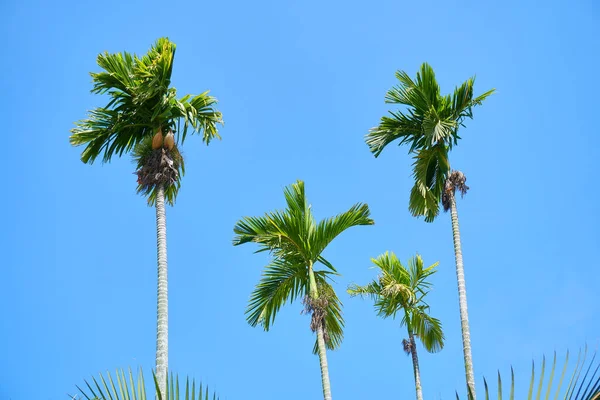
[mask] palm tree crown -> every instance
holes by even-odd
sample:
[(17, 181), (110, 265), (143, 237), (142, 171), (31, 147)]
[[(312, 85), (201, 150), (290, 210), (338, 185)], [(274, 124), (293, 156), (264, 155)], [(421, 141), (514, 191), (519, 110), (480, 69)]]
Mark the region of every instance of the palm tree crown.
[[(339, 346), (343, 337), (343, 319), (341, 315), (341, 303), (327, 279), (338, 272), (335, 267), (323, 257), (322, 253), (330, 242), (341, 233), (352, 226), (374, 224), (367, 204), (356, 204), (347, 211), (336, 216), (316, 222), (305, 196), (304, 182), (298, 181), (283, 190), (287, 206), (286, 210), (267, 213), (261, 217), (245, 217), (234, 226), (235, 237), (232, 244), (238, 245), (250, 242), (256, 243), (260, 246), (257, 252), (268, 251), (273, 255), (273, 260), (266, 266), (261, 279), (251, 296), (246, 313), (248, 322), (253, 326), (260, 324), (265, 330), (269, 330), (280, 308), (287, 302), (291, 302), (301, 296), (310, 296), (313, 287), (328, 297), (324, 314), (324, 327), (328, 334), (327, 348), (334, 349)], [(313, 266), (319, 263), (325, 267), (321, 270), (313, 270)], [(315, 282), (311, 282), (310, 271), (314, 272)]]
[(410, 259), (408, 263), (408, 268), (405, 268), (394, 253), (387, 252), (372, 261), (375, 267), (379, 269), (380, 273), (377, 279), (364, 286), (351, 285), (347, 292), (352, 296), (370, 296), (374, 301), (378, 315), (384, 318), (391, 317), (395, 318), (397, 313), (401, 312), (402, 317), (401, 324), (407, 327), (410, 332), (418, 337), (428, 352), (436, 352), (442, 349), (444, 345), (444, 338), (441, 323), (438, 319), (432, 317), (428, 314), (429, 306), (424, 300), (432, 284), (426, 279), (436, 272), (437, 262), (424, 269), (423, 259), (418, 255)]
[(385, 98), (386, 103), (408, 106), (406, 111), (390, 111), (390, 115), (382, 117), (379, 125), (371, 129), (365, 141), (376, 158), (387, 145), (397, 140), (399, 145), (408, 144), (410, 153), (415, 153), (413, 168), (415, 183), (410, 196), (409, 209), (414, 216), (424, 216), (427, 222), (433, 221), (439, 212), (439, 205), (450, 170), (448, 153), (460, 138), (458, 134), (459, 127), (463, 126), (466, 118), (473, 118), (472, 108), (481, 104), (495, 89), (490, 90), (474, 98), (474, 77), (470, 78), (454, 90), (453, 94), (442, 95), (433, 70), (427, 63), (423, 63), (414, 81), (405, 71), (399, 71), (395, 74), (400, 84), (388, 91)]
[(217, 100), (206, 92), (195, 96), (187, 95), (176, 99), (176, 88), (170, 87), (175, 49), (175, 45), (166, 38), (159, 38), (146, 55), (139, 57), (126, 52), (110, 54), (106, 52), (98, 56), (97, 63), (105, 71), (97, 73), (91, 73), (93, 84), (92, 94), (108, 94), (110, 99), (106, 106), (97, 108), (89, 112), (88, 118), (78, 121), (75, 128), (71, 130), (70, 143), (75, 146), (86, 145), (80, 159), (85, 163), (93, 163), (98, 156), (102, 155), (103, 162), (108, 162), (114, 154), (120, 155), (130, 151), (145, 138), (161, 130), (165, 132), (172, 131), (177, 133), (176, 143), (184, 143), (190, 125), (194, 132), (202, 133), (203, 141), (207, 144), (214, 138), (220, 138), (216, 126), (222, 122), (221, 113), (215, 110)]

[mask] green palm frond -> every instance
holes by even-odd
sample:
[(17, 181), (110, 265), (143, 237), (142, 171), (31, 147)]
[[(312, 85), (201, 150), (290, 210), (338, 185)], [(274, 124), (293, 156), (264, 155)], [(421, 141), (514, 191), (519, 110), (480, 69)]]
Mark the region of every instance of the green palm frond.
[(428, 289), (431, 287), (431, 283), (427, 279), (436, 272), (436, 269), (440, 262), (435, 262), (435, 263), (426, 268), (425, 267), (421, 256), (417, 254), (417, 256), (410, 258), (408, 262), (408, 266), (410, 281), (410, 287), (414, 288), (415, 291), (419, 293), (426, 294)]
[(437, 106), (440, 95), (440, 89), (435, 77), (435, 73), (429, 64), (423, 63), (417, 73), (415, 83), (405, 71), (397, 71), (395, 75), (399, 82), (399, 85), (392, 88), (386, 95), (386, 103), (406, 105), (414, 109), (415, 114), (422, 115), (432, 108)]
[(424, 300), (432, 284), (426, 279), (436, 272), (437, 262), (425, 269), (422, 258), (418, 255), (410, 259), (406, 269), (393, 252), (387, 252), (372, 260), (374, 265), (380, 272), (378, 278), (363, 287), (355, 284), (350, 285), (347, 291), (351, 296), (367, 296), (374, 300), (374, 305), (378, 315), (384, 318), (390, 317), (395, 318), (398, 312), (402, 312), (403, 317), (400, 324), (407, 326), (408, 330), (416, 335), (420, 339), (427, 351), (436, 352), (442, 349), (444, 345), (444, 337), (441, 322), (428, 314), (429, 307)]
[(367, 204), (357, 203), (345, 212), (329, 218), (320, 221), (317, 225), (311, 240), (311, 256), (315, 260), (324, 250), (337, 236), (351, 227), (363, 225), (373, 225), (374, 221), (370, 217), (370, 211)]
[[(154, 375), (154, 384), (152, 388), (148, 390), (144, 381), (142, 370), (139, 370), (136, 378), (134, 379), (131, 368), (126, 375), (124, 370), (117, 370), (114, 378), (109, 372), (105, 376), (100, 373), (98, 379), (92, 378), (91, 382), (85, 381), (86, 388), (77, 387), (81, 395), (88, 400), (148, 400), (152, 399), (165, 400), (218, 400), (216, 393), (210, 394), (208, 387), (204, 387), (200, 383), (197, 388), (195, 381), (186, 377), (185, 386), (185, 392), (181, 394), (178, 376), (173, 377), (173, 375), (167, 378), (166, 391), (163, 396), (158, 388), (158, 383)], [(69, 396), (75, 400), (75, 396)]]
[(379, 300), (380, 294), (383, 289), (378, 280), (374, 280), (366, 285), (362, 286), (355, 284), (350, 284), (346, 292), (352, 297), (358, 296), (363, 297), (368, 297), (375, 301)]
[(445, 186), (446, 178), (450, 172), (450, 166), (448, 158), (448, 151), (446, 147), (442, 142), (430, 148), (424, 149), (414, 156), (413, 171), (413, 176), (415, 183), (411, 191), (409, 205), (409, 209), (413, 216), (424, 216), (426, 222), (432, 222), (439, 213), (440, 206), (440, 201)]
[(275, 259), (268, 265), (264, 269), (261, 279), (252, 293), (249, 302), (246, 312), (248, 322), (251, 326), (262, 325), (265, 331), (269, 330), (280, 308), (289, 301), (291, 302), (307, 293), (308, 272), (304, 263), (300, 260), (288, 260)]
[[(555, 374), (557, 359), (555, 351), (548, 379), (544, 386), (544, 382), (546, 367), (546, 360), (543, 356), (540, 374), (536, 384), (535, 363), (532, 363), (532, 369), (527, 397), (527, 400), (551, 399), (556, 400), (560, 399), (567, 400), (596, 400), (600, 399), (600, 363), (596, 358), (596, 353), (595, 351), (586, 367), (587, 346), (583, 352), (579, 351), (578, 357), (567, 384), (563, 386), (569, 362), (569, 353), (567, 350), (565, 361), (560, 375)], [(509, 399), (514, 400), (514, 390), (515, 382), (513, 370), (511, 366), (511, 377), (510, 394)], [(502, 399), (502, 383), (499, 371), (498, 374), (498, 400)], [(484, 377), (485, 395), (487, 400), (489, 397), (489, 389), (486, 381)], [(468, 398), (474, 397), (469, 394)]]
[(390, 111), (391, 117), (387, 116), (382, 117), (380, 123), (377, 127), (371, 128), (369, 132), (365, 137), (366, 143), (375, 157), (378, 157), (386, 146), (394, 141), (399, 140), (398, 144), (399, 146), (407, 143), (411, 144), (411, 150), (424, 146), (424, 136), (422, 133), (422, 128), (418, 120), (412, 118), (399, 111)]
[[(88, 117), (75, 123), (76, 127), (71, 130), (70, 143), (75, 146), (86, 145), (81, 157), (84, 163), (93, 163), (98, 156), (102, 155), (103, 162), (108, 162), (115, 154), (119, 156), (130, 151), (144, 138), (152, 135), (159, 129), (177, 131), (177, 142), (183, 144), (190, 125), (196, 133), (202, 133), (204, 142), (208, 144), (214, 138), (219, 138), (217, 125), (222, 123), (222, 115), (215, 108), (217, 101), (206, 92), (196, 96), (187, 95), (178, 100), (175, 88), (170, 87), (175, 49), (175, 45), (166, 38), (160, 38), (142, 58), (126, 52), (111, 54), (106, 52), (98, 56), (97, 63), (104, 71), (91, 74), (93, 83), (92, 93), (109, 95), (109, 100), (106, 106), (97, 108), (88, 113)], [(183, 122), (183, 133), (178, 129)]]
[(443, 349), (445, 338), (442, 329), (441, 322), (427, 313), (429, 311), (429, 307), (421, 305), (411, 308), (409, 313), (410, 317), (410, 323), (414, 332), (418, 337), (427, 351), (431, 353), (438, 352)]
[(306, 261), (309, 257), (305, 250), (305, 246), (301, 234), (301, 227), (302, 223), (291, 214), (281, 211), (267, 213), (261, 217), (244, 217), (235, 224), (234, 231), (236, 235), (233, 240), (233, 245), (235, 246), (251, 242), (258, 244), (259, 248), (256, 252), (269, 251), (277, 257), (284, 257), (287, 255), (299, 255)]
[[(311, 208), (306, 199), (303, 181), (298, 181), (284, 189), (284, 194), (287, 206), (286, 210), (270, 212), (261, 217), (245, 217), (238, 221), (234, 227), (235, 236), (233, 240), (234, 246), (250, 242), (259, 244), (259, 251), (271, 251), (275, 257), (285, 257), (289, 254), (293, 256), (299, 256), (305, 259), (306, 263), (311, 263), (323, 262), (321, 254), (329, 243), (345, 230), (351, 227), (361, 225), (370, 225), (374, 223), (370, 216), (368, 205), (359, 203), (354, 205), (347, 211), (334, 217), (323, 220), (317, 223), (312, 213)], [(329, 266), (325, 260), (325, 265)]]

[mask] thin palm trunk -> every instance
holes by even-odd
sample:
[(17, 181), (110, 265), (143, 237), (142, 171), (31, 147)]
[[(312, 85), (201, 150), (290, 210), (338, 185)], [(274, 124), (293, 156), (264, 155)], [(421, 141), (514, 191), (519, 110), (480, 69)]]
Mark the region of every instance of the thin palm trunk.
[(166, 217), (164, 201), (164, 188), (161, 184), (158, 188), (156, 203), (157, 244), (158, 283), (157, 296), (157, 334), (156, 357), (156, 377), (162, 394), (162, 398), (165, 398), (168, 363), (168, 290), (167, 267)]
[[(322, 380), (322, 384), (324, 400), (332, 400), (331, 392), (326, 351), (326, 347), (324, 337), (324, 332), (322, 324), (319, 325), (316, 332), (317, 336), (318, 356), (319, 354), (321, 372)], [(311, 298), (316, 299), (319, 297), (316, 281), (312, 265), (309, 265), (310, 295)]]
[(410, 351), (412, 358), (413, 368), (415, 381), (416, 397), (417, 400), (423, 400), (422, 391), (420, 372), (416, 346), (413, 333), (409, 329)]
[(473, 368), (473, 364), (471, 352), (471, 345), (469, 324), (467, 304), (466, 289), (460, 235), (458, 217), (456, 203), (454, 194), (450, 194), (451, 216), (456, 266), (456, 271), (458, 287), (460, 315), (464, 357), (465, 369), (467, 384), (467, 388), (472, 394), (472, 399), (475, 400), (475, 382)]

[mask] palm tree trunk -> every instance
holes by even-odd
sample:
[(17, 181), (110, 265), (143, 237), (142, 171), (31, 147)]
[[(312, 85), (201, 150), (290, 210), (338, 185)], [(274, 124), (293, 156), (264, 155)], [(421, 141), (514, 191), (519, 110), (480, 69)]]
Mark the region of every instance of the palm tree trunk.
[[(324, 400), (332, 400), (331, 392), (326, 351), (326, 346), (324, 336), (323, 326), (320, 324), (316, 332), (317, 336), (318, 355), (319, 355), (322, 380), (322, 384)], [(310, 294), (310, 297), (314, 299), (318, 298), (318, 291), (314, 273), (311, 262), (309, 266)]]
[(471, 352), (471, 347), (469, 323), (467, 305), (466, 288), (460, 236), (458, 217), (456, 203), (453, 193), (450, 197), (451, 209), (451, 216), (453, 235), (456, 266), (456, 271), (458, 287), (460, 314), (462, 335), (464, 358), (468, 393), (471, 392), (473, 400), (475, 400), (475, 382), (473, 368), (473, 364)]
[(157, 297), (157, 334), (156, 357), (156, 378), (163, 398), (165, 398), (168, 363), (168, 290), (167, 267), (166, 217), (164, 201), (164, 188), (161, 184), (158, 188), (156, 202), (157, 245), (158, 282)]
[(409, 330), (409, 338), (411, 346), (411, 353), (414, 373), (416, 393), (416, 400), (423, 400), (422, 391), (420, 372), (419, 367), (419, 363), (417, 353), (416, 344), (414, 339), (414, 335)]

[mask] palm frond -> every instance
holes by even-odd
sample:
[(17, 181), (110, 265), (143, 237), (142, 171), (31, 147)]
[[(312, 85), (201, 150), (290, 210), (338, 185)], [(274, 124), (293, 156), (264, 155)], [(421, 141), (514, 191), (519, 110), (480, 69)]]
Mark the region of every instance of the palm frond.
[(235, 224), (234, 229), (235, 234), (233, 241), (234, 246), (252, 242), (259, 245), (257, 252), (268, 251), (272, 253), (275, 257), (285, 257), (288, 255), (293, 256), (298, 253), (307, 261), (309, 258), (302, 239), (300, 229), (301, 224), (288, 213), (281, 211), (277, 211), (268, 213), (261, 217), (244, 217)]
[[(584, 352), (579, 351), (578, 357), (574, 367), (568, 384), (564, 390), (562, 388), (563, 381), (569, 364), (569, 353), (567, 350), (565, 361), (558, 382), (555, 381), (556, 355), (555, 351), (548, 379), (544, 390), (543, 384), (546, 365), (545, 357), (543, 357), (541, 370), (536, 391), (534, 390), (536, 378), (535, 369), (535, 363), (532, 364), (532, 369), (529, 388), (527, 396), (527, 400), (539, 399), (543, 398), (547, 400), (552, 397), (555, 400), (561, 399), (566, 400), (595, 400), (600, 399), (600, 364), (596, 359), (596, 352), (594, 352), (586, 368), (585, 367), (586, 363), (587, 345)], [(511, 366), (511, 375), (510, 400), (514, 400), (514, 390), (515, 382), (513, 370)], [(502, 391), (502, 383), (500, 377), (500, 373), (498, 373), (498, 399), (501, 399)], [(485, 396), (489, 399), (489, 390), (486, 383), (485, 390)], [(471, 399), (474, 397), (469, 395), (466, 397)], [(582, 373), (584, 369), (586, 370), (582, 377)]]
[(427, 279), (436, 272), (436, 268), (439, 264), (439, 262), (436, 262), (425, 269), (424, 264), (422, 257), (418, 254), (408, 260), (408, 268), (410, 279), (410, 287), (421, 292), (426, 293), (426, 289), (428, 289), (431, 287), (431, 283)]
[(315, 258), (322, 253), (325, 248), (340, 234), (351, 227), (365, 225), (373, 225), (374, 221), (370, 217), (370, 211), (367, 204), (357, 203), (345, 212), (329, 218), (320, 221), (317, 225), (311, 241), (311, 249), (312, 257)]
[(190, 127), (196, 132), (202, 132), (203, 136), (202, 139), (207, 145), (215, 138), (220, 139), (217, 126), (223, 124), (222, 115), (215, 107), (218, 102), (216, 98), (208, 95), (208, 90), (190, 99), (191, 95), (187, 95), (180, 99), (170, 98), (169, 105), (160, 116), (165, 119), (178, 121), (178, 125), (183, 120), (183, 130), (177, 129), (178, 137), (178, 142), (183, 143), (185, 140)]
[(134, 57), (129, 53), (125, 52), (112, 54), (105, 52), (97, 56), (97, 64), (106, 72), (90, 73), (94, 84), (92, 93), (98, 94), (109, 93), (113, 97), (119, 97), (118, 94), (131, 97), (133, 88), (135, 86), (134, 77)]
[(441, 142), (435, 146), (422, 150), (414, 157), (413, 170), (413, 175), (415, 183), (411, 191), (409, 206), (409, 210), (413, 216), (425, 216), (425, 222), (432, 222), (439, 213), (439, 204), (444, 188), (447, 176), (450, 170), (447, 148)]
[(421, 121), (412, 115), (407, 115), (399, 111), (390, 111), (391, 117), (387, 116), (382, 117), (380, 123), (377, 127), (371, 128), (369, 132), (365, 137), (365, 141), (373, 155), (377, 158), (387, 145), (399, 139), (398, 146), (408, 142), (411, 142), (411, 149), (419, 147), (421, 137), (423, 136), (422, 131), (423, 131)]
[(443, 349), (445, 338), (442, 329), (441, 322), (437, 319), (427, 314), (428, 307), (424, 306), (417, 306), (410, 309), (411, 326), (414, 332), (418, 337), (427, 351), (431, 353), (438, 352)]
[(270, 251), (275, 257), (300, 256), (305, 259), (306, 266), (311, 259), (308, 241), (314, 234), (315, 222), (304, 194), (304, 184), (301, 180), (284, 189), (284, 193), (288, 207), (286, 210), (267, 213), (261, 217), (245, 217), (238, 221), (234, 227), (235, 236), (232, 243), (235, 246), (250, 242), (258, 243), (260, 251)]
[(292, 302), (298, 297), (307, 293), (308, 271), (301, 259), (294, 262), (288, 259), (284, 260), (275, 258), (270, 264), (265, 267), (261, 279), (252, 293), (249, 302), (246, 313), (248, 323), (252, 326), (261, 325), (267, 332), (273, 323), (280, 308), (289, 301)]
[(347, 292), (352, 298), (357, 296), (364, 297), (368, 297), (375, 301), (379, 299), (380, 293), (382, 292), (382, 288), (378, 280), (374, 280), (366, 285), (362, 286), (356, 284), (352, 284), (348, 286)]
[[(136, 379), (129, 368), (127, 376), (123, 370), (116, 370), (115, 378), (109, 373), (105, 375), (100, 374), (98, 379), (93, 377), (91, 382), (86, 380), (84, 388), (76, 386), (82, 396), (88, 400), (148, 400), (152, 399), (165, 400), (219, 400), (216, 393), (209, 394), (209, 388), (199, 384), (197, 391), (196, 389), (196, 381), (186, 378), (185, 383), (185, 394), (181, 396), (178, 376), (173, 376), (167, 377), (166, 391), (163, 395), (158, 388), (159, 386), (154, 374), (154, 385), (149, 391), (146, 387), (141, 369), (139, 370)], [(72, 399), (77, 398), (74, 396), (70, 396)]]

